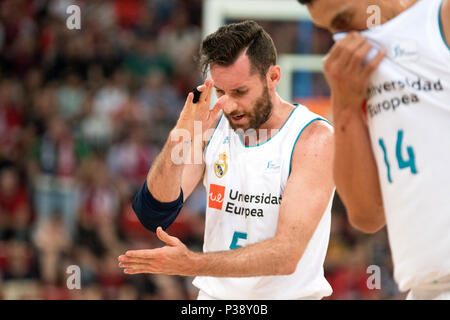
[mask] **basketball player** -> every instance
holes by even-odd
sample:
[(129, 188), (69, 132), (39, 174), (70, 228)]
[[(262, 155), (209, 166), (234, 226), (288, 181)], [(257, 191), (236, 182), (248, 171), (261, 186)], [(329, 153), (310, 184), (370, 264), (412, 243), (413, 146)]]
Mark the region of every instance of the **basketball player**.
[[(386, 224), (393, 258), (395, 279), (402, 291), (410, 291), (407, 299), (450, 299), (450, 85), (450, 0), (370, 0), (298, 0), (307, 6), (315, 24), (334, 33), (349, 32), (342, 40), (337, 41), (327, 56), (324, 63), (325, 74), (331, 89), (331, 100), (336, 130), (336, 152), (334, 169), (337, 188), (347, 208), (349, 221), (357, 228), (368, 233), (374, 233)], [(377, 5), (380, 13), (381, 25), (368, 29), (368, 5)]]
[[(194, 136), (194, 121), (201, 121), (203, 129), (216, 128), (204, 148), (204, 161), (200, 164), (175, 164), (170, 157), (179, 140), (170, 138), (150, 170), (145, 184), (134, 200), (133, 207), (141, 222), (148, 228), (155, 231), (166, 246), (157, 249), (129, 251), (118, 259), (126, 274), (155, 273), (196, 277), (193, 284), (200, 288), (198, 299), (320, 299), (333, 291), (324, 277), (323, 264), (329, 240), (330, 226), (330, 212), (334, 190), (332, 163), (334, 143), (333, 129), (326, 121), (303, 106), (294, 106), (282, 100), (275, 91), (281, 75), (280, 67), (276, 65), (276, 50), (270, 37), (256, 22), (248, 21), (221, 27), (203, 41), (200, 52), (203, 69), (209, 68), (211, 76), (199, 89), (202, 93), (198, 102), (193, 104), (193, 93), (189, 94), (172, 136), (179, 130)], [(192, 252), (179, 240), (164, 231), (175, 218), (183, 202), (201, 179), (208, 193), (203, 253)], [(210, 98), (214, 86), (219, 99), (211, 111)]]

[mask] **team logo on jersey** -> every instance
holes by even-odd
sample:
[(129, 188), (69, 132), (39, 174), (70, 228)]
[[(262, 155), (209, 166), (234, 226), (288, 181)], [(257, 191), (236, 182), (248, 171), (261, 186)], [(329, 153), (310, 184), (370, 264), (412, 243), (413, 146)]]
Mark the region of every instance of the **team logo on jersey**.
[(272, 160), (268, 161), (267, 165), (265, 169), (265, 172), (279, 172), (281, 167), (281, 164), (280, 164), (278, 159), (274, 159), (276, 160)]
[(220, 185), (212, 184), (210, 184), (210, 187), (208, 197), (208, 207), (211, 208), (221, 210), (222, 208), (225, 195), (225, 187)]
[(222, 178), (227, 172), (228, 168), (227, 160), (227, 156), (225, 152), (220, 154), (219, 153), (219, 158), (214, 164), (214, 171), (216, 175), (218, 178)]
[(413, 41), (400, 41), (402, 42), (395, 43), (391, 46), (391, 50), (390, 54), (393, 59), (397, 61), (416, 61), (419, 57), (419, 53), (417, 48), (417, 44)]

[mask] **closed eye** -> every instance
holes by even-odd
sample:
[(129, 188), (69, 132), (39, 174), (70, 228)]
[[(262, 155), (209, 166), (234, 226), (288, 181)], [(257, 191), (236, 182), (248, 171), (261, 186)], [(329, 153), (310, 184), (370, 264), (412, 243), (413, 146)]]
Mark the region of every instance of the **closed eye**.
[(216, 88), (216, 93), (217, 97), (220, 97), (226, 93), (222, 90), (220, 89), (218, 89)]
[(243, 95), (247, 94), (248, 90), (235, 90), (237, 91), (233, 91), (233, 94), (237, 96), (245, 96)]
[[(235, 89), (237, 90), (232, 90), (231, 93), (234, 96), (241, 97), (248, 93), (248, 89)], [(217, 97), (220, 97), (225, 94), (224, 90), (216, 88), (216, 93)]]

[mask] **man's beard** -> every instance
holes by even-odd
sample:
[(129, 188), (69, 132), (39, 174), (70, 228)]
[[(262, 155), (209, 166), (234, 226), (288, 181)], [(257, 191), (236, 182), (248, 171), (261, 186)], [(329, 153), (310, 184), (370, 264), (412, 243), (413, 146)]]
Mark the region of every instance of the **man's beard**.
[(239, 129), (245, 131), (251, 129), (257, 129), (263, 125), (269, 118), (272, 112), (273, 107), (268, 90), (267, 85), (265, 85), (262, 95), (257, 99), (252, 110), (248, 113), (244, 114), (248, 121), (247, 127), (243, 127), (242, 125), (234, 124), (231, 118), (236, 115), (240, 114), (240, 111), (234, 111), (229, 114), (225, 114), (228, 120), (231, 127), (235, 131)]

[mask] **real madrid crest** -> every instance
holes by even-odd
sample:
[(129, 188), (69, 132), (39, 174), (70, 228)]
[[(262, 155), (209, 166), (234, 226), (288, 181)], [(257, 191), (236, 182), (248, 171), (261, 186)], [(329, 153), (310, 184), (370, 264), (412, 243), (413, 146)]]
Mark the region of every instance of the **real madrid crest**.
[(218, 178), (222, 178), (227, 172), (228, 168), (228, 165), (226, 161), (227, 160), (227, 156), (225, 152), (220, 154), (219, 153), (219, 158), (214, 164), (214, 171), (216, 175)]

